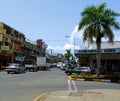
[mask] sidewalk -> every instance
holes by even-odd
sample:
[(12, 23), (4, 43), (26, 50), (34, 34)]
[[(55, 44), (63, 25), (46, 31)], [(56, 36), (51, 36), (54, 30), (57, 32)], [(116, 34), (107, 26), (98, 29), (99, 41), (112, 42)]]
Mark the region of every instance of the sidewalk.
[(119, 101), (120, 99), (120, 90), (108, 89), (96, 89), (94, 90), (89, 90), (73, 91), (60, 91), (52, 92), (40, 95), (37, 99), (33, 100), (36, 101)]

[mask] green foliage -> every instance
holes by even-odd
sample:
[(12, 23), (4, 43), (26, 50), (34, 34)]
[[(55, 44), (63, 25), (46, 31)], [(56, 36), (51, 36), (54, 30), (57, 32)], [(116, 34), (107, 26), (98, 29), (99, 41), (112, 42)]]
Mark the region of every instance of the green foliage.
[(71, 52), (71, 49), (66, 50), (66, 53), (64, 55), (64, 57), (68, 60), (68, 64), (70, 60), (70, 57), (74, 57), (73, 56)]
[(67, 70), (71, 68), (70, 66), (67, 66), (66, 69)]

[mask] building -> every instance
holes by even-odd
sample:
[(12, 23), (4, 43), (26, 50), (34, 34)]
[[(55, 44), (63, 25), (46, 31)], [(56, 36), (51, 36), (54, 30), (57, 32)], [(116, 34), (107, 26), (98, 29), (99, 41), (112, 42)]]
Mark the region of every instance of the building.
[(4, 69), (9, 63), (18, 62), (22, 63), (23, 62), (25, 58), (31, 58), (36, 60), (36, 57), (39, 56), (45, 56), (47, 58), (47, 62), (52, 62), (52, 63), (56, 62), (60, 60), (62, 60), (63, 56), (62, 54), (53, 54), (51, 50), (51, 53), (47, 53), (46, 48), (47, 50), (48, 45), (41, 39), (39, 39), (35, 42), (32, 41), (26, 38), (24, 34), (15, 29), (8, 25), (2, 22), (0, 22), (0, 69)]
[[(101, 45), (101, 69), (104, 68), (105, 72), (120, 72), (120, 41), (115, 41), (114, 43), (102, 42)], [(75, 54), (78, 59), (78, 63), (81, 65), (84, 65), (89, 66), (94, 69), (96, 69), (96, 45), (95, 43), (94, 43), (90, 45), (85, 48), (87, 49), (75, 50)]]
[(29, 57), (30, 57), (34, 59), (37, 59), (35, 58), (39, 55), (39, 51), (35, 42), (29, 41), (31, 40), (26, 39), (24, 43), (24, 47), (23, 52), (24, 57), (28, 58)]
[(4, 69), (9, 63), (18, 62), (22, 62), (27, 57), (28, 59), (28, 57), (36, 59), (37, 56), (46, 56), (46, 52), (47, 44), (40, 39), (37, 40), (37, 42), (34, 42), (27, 39), (26, 38), (24, 34), (11, 27), (6, 24), (2, 22), (0, 22), (0, 49), (1, 47), (0, 52), (0, 69)]
[(24, 46), (23, 53), (26, 58), (32, 58), (36, 60), (36, 57), (39, 56), (45, 56), (46, 55), (46, 51), (47, 45), (46, 43), (41, 40), (43, 39), (38, 39), (37, 42), (34, 42), (30, 40), (26, 39), (24, 43)]
[(24, 44), (23, 44), (25, 40), (25, 38), (24, 34), (11, 27), (6, 24), (2, 22), (0, 22), (0, 44), (1, 48), (0, 55), (0, 68), (4, 68), (4, 66), (9, 65), (7, 64), (13, 62), (15, 58), (18, 54), (22, 54), (23, 50)]
[(37, 47), (39, 51), (39, 56), (45, 56), (46, 54), (46, 49), (48, 46), (42, 39), (38, 39), (37, 42)]

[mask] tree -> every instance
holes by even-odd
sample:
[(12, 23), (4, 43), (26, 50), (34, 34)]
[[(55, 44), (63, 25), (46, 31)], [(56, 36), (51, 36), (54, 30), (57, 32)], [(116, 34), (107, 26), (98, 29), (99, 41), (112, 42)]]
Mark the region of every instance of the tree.
[(66, 51), (66, 52), (64, 56), (67, 60), (68, 61), (68, 65), (70, 61), (70, 57), (73, 57), (72, 53), (71, 55), (71, 50), (69, 49), (67, 50)]
[(110, 9), (106, 9), (106, 4), (104, 3), (96, 7), (92, 5), (93, 6), (86, 7), (83, 12), (81, 12), (82, 19), (81, 20), (79, 23), (78, 30), (82, 30), (80, 29), (85, 28), (83, 34), (83, 41), (88, 41), (92, 44), (94, 40), (94, 38), (97, 46), (96, 58), (97, 62), (97, 74), (99, 77), (100, 71), (100, 67), (101, 61), (100, 63), (101, 57), (100, 51), (101, 49), (101, 44), (102, 38), (108, 38), (109, 42), (113, 42), (114, 37), (113, 28), (118, 29), (120, 29), (120, 25), (119, 24), (116, 20), (115, 17), (120, 16), (120, 14)]

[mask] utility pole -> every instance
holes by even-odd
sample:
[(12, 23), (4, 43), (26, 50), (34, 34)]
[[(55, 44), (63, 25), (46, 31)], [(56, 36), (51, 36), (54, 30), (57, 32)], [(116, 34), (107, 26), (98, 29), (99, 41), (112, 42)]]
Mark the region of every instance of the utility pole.
[(51, 64), (52, 62), (52, 49), (51, 51)]
[(75, 37), (74, 39), (74, 59), (75, 57)]

